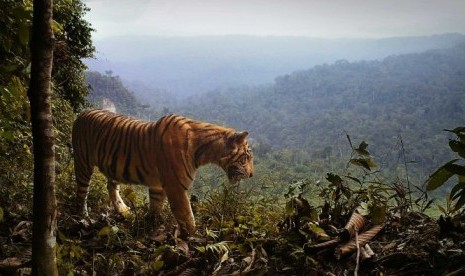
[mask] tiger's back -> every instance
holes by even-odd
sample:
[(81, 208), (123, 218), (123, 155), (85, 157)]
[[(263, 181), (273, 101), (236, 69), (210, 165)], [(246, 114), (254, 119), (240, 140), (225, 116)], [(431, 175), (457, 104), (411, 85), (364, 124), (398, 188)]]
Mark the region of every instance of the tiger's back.
[(150, 178), (157, 175), (157, 166), (154, 164), (155, 158), (149, 158), (149, 152), (153, 151), (154, 143), (149, 142), (151, 138), (150, 131), (155, 123), (136, 120), (126, 116), (116, 114), (103, 110), (90, 110), (82, 113), (75, 122), (73, 129), (73, 147), (75, 150), (75, 161), (77, 166), (76, 173), (78, 183), (87, 182), (88, 175), (95, 165), (101, 172), (109, 178), (119, 182), (149, 185)]

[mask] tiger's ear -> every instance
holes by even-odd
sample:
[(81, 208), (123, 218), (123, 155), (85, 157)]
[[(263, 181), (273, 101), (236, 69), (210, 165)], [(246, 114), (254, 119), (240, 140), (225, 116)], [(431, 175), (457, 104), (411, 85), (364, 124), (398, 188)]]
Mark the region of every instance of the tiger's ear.
[(248, 136), (248, 132), (246, 131), (242, 132), (237, 132), (228, 138), (228, 139), (227, 143), (229, 147), (234, 147), (235, 145), (239, 145), (244, 143), (244, 142)]

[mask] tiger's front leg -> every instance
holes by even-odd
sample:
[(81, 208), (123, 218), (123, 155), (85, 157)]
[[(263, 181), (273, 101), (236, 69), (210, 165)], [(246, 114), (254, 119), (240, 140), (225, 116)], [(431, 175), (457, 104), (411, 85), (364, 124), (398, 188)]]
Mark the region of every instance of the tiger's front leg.
[(119, 186), (117, 182), (111, 179), (108, 179), (108, 181), (107, 188), (109, 193), (110, 199), (114, 206), (117, 212), (123, 216), (127, 215), (130, 209), (124, 202), (121, 197), (119, 193)]
[(185, 239), (189, 236), (194, 234), (196, 229), (195, 222), (187, 192), (181, 184), (175, 183), (170, 183), (166, 185), (165, 184), (165, 188), (171, 210), (178, 223), (180, 227), (181, 233), (181, 238)]

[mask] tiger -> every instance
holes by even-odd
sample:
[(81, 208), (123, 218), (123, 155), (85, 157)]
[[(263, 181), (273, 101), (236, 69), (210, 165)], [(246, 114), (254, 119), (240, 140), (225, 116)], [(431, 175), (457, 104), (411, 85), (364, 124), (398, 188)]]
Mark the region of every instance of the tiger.
[(114, 113), (107, 110), (96, 109), (82, 112), (74, 122), (72, 132), (72, 145), (74, 152), (74, 167), (77, 187), (76, 192), (82, 214), (88, 217), (87, 202), (91, 177), (96, 166), (106, 177), (108, 182), (107, 187), (110, 199), (116, 211), (125, 216), (130, 210), (119, 195), (119, 183), (147, 185), (149, 192), (149, 214), (158, 218), (167, 197), (171, 211), (179, 226), (183, 237), (191, 236), (195, 233), (196, 225), (187, 191), (191, 188), (197, 169), (201, 166), (211, 163), (217, 165), (224, 170), (231, 184), (254, 175), (253, 154), (248, 142), (248, 131), (239, 132), (233, 129), (191, 119), (183, 116), (172, 114), (163, 117), (156, 121), (145, 121)]

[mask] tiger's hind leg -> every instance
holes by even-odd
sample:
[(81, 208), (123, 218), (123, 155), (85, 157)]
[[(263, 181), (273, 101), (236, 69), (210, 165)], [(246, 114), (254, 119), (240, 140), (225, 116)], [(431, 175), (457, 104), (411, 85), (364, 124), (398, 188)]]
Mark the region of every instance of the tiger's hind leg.
[(79, 208), (79, 214), (85, 216), (83, 217), (88, 217), (87, 199), (89, 191), (90, 181), (93, 171), (93, 166), (88, 165), (82, 162), (79, 162), (75, 157), (75, 162), (74, 166), (76, 179), (76, 195), (78, 200)]
[(127, 215), (130, 209), (124, 202), (121, 197), (119, 191), (119, 186), (117, 182), (112, 179), (108, 178), (108, 182), (107, 187), (110, 198), (111, 201), (113, 205), (117, 212), (123, 216)]
[(161, 213), (166, 198), (166, 194), (165, 192), (159, 183), (158, 183), (149, 187), (150, 211), (149, 209), (149, 212), (148, 217), (152, 219), (158, 224), (161, 220)]

